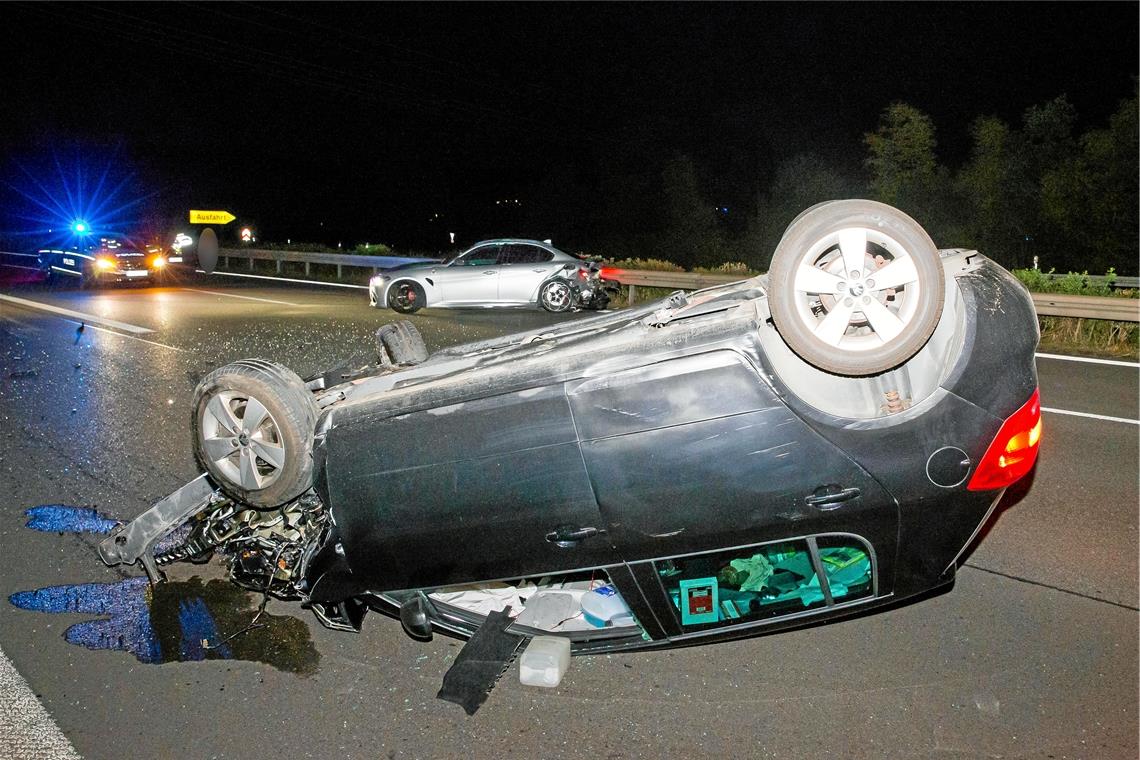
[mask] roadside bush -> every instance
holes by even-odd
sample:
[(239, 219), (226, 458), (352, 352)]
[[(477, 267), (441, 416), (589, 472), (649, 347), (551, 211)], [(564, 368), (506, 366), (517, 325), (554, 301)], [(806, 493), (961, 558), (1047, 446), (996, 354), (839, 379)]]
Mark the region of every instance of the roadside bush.
[[(685, 272), (684, 268), (672, 262), (656, 259), (627, 258), (615, 261), (606, 261), (606, 265), (621, 269), (676, 272)], [(727, 262), (717, 266), (709, 267), (695, 267), (691, 270), (696, 273), (738, 276), (742, 279), (759, 274), (743, 262)], [(662, 288), (637, 286), (634, 301), (638, 303), (660, 299), (676, 291), (679, 288)], [(623, 304), (628, 302), (628, 286), (622, 286), (620, 295), (614, 299)]]
[(357, 255), (388, 256), (393, 255), (391, 247), (380, 243), (374, 244), (360, 244), (350, 252)]
[(761, 273), (751, 269), (745, 262), (726, 262), (718, 266), (712, 267), (696, 267), (692, 270), (697, 273), (740, 276), (742, 279), (754, 276)]
[(1117, 277), (1114, 268), (1108, 268), (1103, 282), (1093, 282), (1087, 271), (1079, 273), (1071, 272), (1061, 275), (1050, 269), (1047, 273), (1037, 269), (1023, 269), (1013, 270), (1013, 274), (1032, 292), (1049, 293), (1059, 293), (1075, 295), (1115, 297), (1137, 297), (1136, 290), (1118, 290), (1113, 287)]
[[(1039, 316), (1042, 349), (1059, 351), (1090, 351), (1106, 355), (1140, 357), (1140, 324), (1129, 322), (1118, 322), (1080, 318)], [(1035, 269), (1013, 270), (1014, 275), (1032, 292), (1125, 298), (1137, 298), (1137, 290), (1118, 290), (1111, 287), (1117, 277), (1114, 268), (1109, 268), (1104, 282), (1092, 282), (1087, 272), (1058, 274), (1053, 270), (1046, 272)]]
[(681, 272), (685, 271), (683, 267), (672, 262), (663, 260), (649, 258), (645, 259), (637, 258), (628, 258), (617, 260), (606, 260), (607, 265), (622, 269), (658, 271), (668, 271)]
[[(629, 258), (614, 260), (606, 258), (605, 265), (620, 269), (677, 272), (684, 272), (684, 268), (672, 262), (658, 259), (646, 258)], [(675, 291), (675, 288), (661, 288), (637, 286), (635, 293), (635, 303), (657, 300), (666, 296)], [(623, 285), (613, 300), (619, 305), (623, 306), (628, 303), (628, 286)]]

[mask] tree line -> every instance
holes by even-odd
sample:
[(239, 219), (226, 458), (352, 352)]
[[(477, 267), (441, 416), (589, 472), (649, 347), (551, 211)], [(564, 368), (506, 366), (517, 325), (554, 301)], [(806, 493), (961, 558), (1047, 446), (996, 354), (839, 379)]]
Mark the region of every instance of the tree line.
[(801, 211), (823, 200), (864, 196), (896, 206), (920, 221), (938, 246), (975, 248), (1009, 268), (1031, 267), (1036, 259), (1043, 270), (1103, 272), (1113, 266), (1120, 274), (1136, 274), (1140, 220), (1137, 94), (1121, 102), (1107, 125), (1077, 133), (1077, 111), (1065, 96), (1028, 108), (1016, 126), (994, 116), (981, 116), (969, 123), (970, 155), (954, 169), (939, 162), (936, 126), (930, 117), (914, 106), (897, 101), (882, 110), (876, 130), (862, 136), (866, 151), (861, 171), (840, 167), (818, 154), (804, 153), (779, 161), (755, 188), (749, 212), (729, 214), (708, 192), (697, 161), (686, 155), (673, 155), (658, 173), (645, 170), (645, 156), (630, 155), (589, 179), (559, 177), (560, 189), (545, 188), (557, 207), (536, 210), (543, 215), (557, 214), (563, 222), (559, 227), (575, 245), (616, 258), (636, 257), (668, 260), (688, 268), (740, 261), (764, 271), (787, 224)]

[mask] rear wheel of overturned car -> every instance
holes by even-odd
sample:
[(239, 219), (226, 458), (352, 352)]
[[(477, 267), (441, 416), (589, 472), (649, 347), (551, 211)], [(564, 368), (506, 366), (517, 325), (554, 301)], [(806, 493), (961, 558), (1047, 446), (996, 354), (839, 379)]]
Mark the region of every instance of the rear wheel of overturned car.
[(415, 281), (405, 280), (394, 283), (389, 290), (388, 302), (390, 307), (398, 313), (409, 314), (416, 312), (425, 305), (426, 295), (422, 287)]
[(228, 496), (255, 507), (270, 508), (289, 502), (311, 487), (313, 479), (312, 446), (317, 409), (303, 381), (292, 371), (273, 362), (253, 359), (235, 362), (214, 370), (199, 383), (195, 391), (192, 424), (194, 453), (198, 463)]
[(905, 363), (925, 345), (942, 315), (945, 281), (937, 247), (917, 221), (889, 205), (867, 200), (843, 200), (818, 204), (796, 218), (784, 234), (775, 251), (769, 273), (769, 303), (774, 324), (791, 350), (810, 364), (831, 373), (848, 376), (864, 376), (882, 373)]
[(563, 279), (556, 279), (545, 282), (541, 287), (539, 294), (539, 302), (543, 309), (550, 312), (557, 313), (564, 312), (570, 309), (572, 300), (570, 284)]

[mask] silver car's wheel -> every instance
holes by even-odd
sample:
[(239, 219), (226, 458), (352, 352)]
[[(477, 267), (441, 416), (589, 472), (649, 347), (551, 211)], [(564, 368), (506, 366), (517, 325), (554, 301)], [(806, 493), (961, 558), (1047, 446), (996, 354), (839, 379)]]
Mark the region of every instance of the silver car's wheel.
[(570, 286), (565, 280), (557, 279), (544, 283), (540, 289), (539, 300), (542, 307), (549, 312), (559, 313), (567, 311), (571, 305), (571, 293)]
[(388, 304), (394, 311), (404, 314), (411, 314), (416, 312), (426, 304), (426, 295), (423, 288), (417, 282), (406, 280), (397, 282), (389, 288)]
[(881, 373), (900, 365), (916, 353), (930, 337), (941, 315), (944, 297), (944, 277), (937, 248), (920, 225), (904, 213), (884, 204), (863, 200), (845, 200), (819, 204), (798, 217), (786, 231), (775, 252), (769, 274), (771, 315), (782, 337), (797, 355), (819, 368), (842, 375), (859, 376)]
[(202, 380), (195, 392), (193, 426), (195, 455), (200, 465), (229, 496), (256, 507), (274, 507), (293, 499), (309, 488), (312, 482), (312, 439), (316, 416), (316, 408), (302, 380), (289, 370), (274, 363), (258, 360), (244, 360), (219, 368)]

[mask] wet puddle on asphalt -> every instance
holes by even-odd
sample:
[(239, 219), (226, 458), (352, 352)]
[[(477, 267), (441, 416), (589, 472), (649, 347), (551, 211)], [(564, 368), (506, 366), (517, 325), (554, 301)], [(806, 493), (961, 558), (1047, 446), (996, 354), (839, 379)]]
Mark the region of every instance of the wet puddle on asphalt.
[(120, 522), (99, 514), (95, 509), (62, 505), (43, 505), (26, 509), (25, 514), (29, 519), (25, 526), (41, 532), (76, 533), (88, 533), (107, 534)]
[[(116, 582), (62, 585), (11, 594), (8, 602), (21, 609), (50, 613), (94, 614), (100, 618), (74, 624), (63, 633), (67, 642), (94, 650), (103, 649), (129, 652), (141, 662), (153, 664), (221, 659), (245, 660), (262, 663), (283, 671), (309, 676), (318, 670), (319, 658), (306, 624), (295, 617), (261, 613), (257, 626), (226, 640), (233, 634), (247, 628), (256, 613), (254, 595), (225, 580), (204, 581), (197, 576), (185, 581), (170, 581), (151, 587), (146, 577), (135, 577)], [(54, 504), (27, 509), (27, 527), (46, 532), (72, 532), (109, 533), (118, 522), (93, 510)], [(166, 540), (180, 540), (176, 535)]]
[[(101, 514), (93, 508), (62, 505), (41, 505), (25, 510), (25, 514), (29, 519), (24, 526), (41, 532), (74, 533), (108, 534), (121, 522)], [(175, 529), (156, 544), (155, 551), (162, 551), (183, 541), (190, 532), (190, 527), (188, 523)]]

